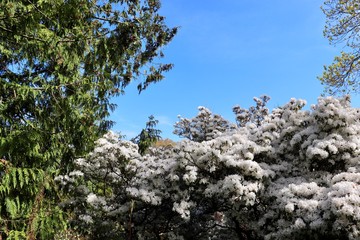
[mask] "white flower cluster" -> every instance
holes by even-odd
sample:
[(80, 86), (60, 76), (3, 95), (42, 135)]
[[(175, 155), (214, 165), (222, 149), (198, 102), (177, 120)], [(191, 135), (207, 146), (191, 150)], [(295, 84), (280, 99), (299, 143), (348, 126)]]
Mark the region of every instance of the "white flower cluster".
[(184, 137), (192, 141), (200, 142), (209, 140), (214, 139), (222, 134), (223, 132), (235, 129), (235, 125), (224, 119), (220, 115), (214, 114), (208, 109), (202, 106), (198, 107), (199, 113), (195, 118), (189, 119), (178, 116), (179, 120), (175, 125), (174, 133), (180, 136), (180, 137)]
[[(359, 175), (360, 165), (359, 157), (360, 143), (360, 113), (358, 109), (350, 108), (350, 98), (336, 99), (328, 96), (327, 98), (319, 98), (318, 104), (312, 107), (312, 111), (299, 111), (304, 104), (296, 104), (296, 100), (292, 100), (289, 104), (300, 107), (291, 109), (286, 107), (276, 110), (278, 116), (266, 119), (265, 127), (269, 124), (273, 125), (276, 132), (271, 134), (271, 143), (273, 150), (266, 155), (276, 164), (272, 164), (268, 161), (262, 165), (265, 169), (273, 170), (275, 174), (263, 195), (265, 199), (274, 199), (264, 215), (259, 221), (260, 225), (265, 223), (264, 232), (265, 239), (330, 239), (360, 239), (359, 213), (360, 207)], [(287, 169), (278, 167), (283, 164)]]
[[(231, 239), (237, 236), (244, 236), (248, 239), (360, 239), (360, 111), (350, 107), (350, 99), (323, 98), (309, 111), (302, 110), (306, 103), (302, 100), (291, 99), (289, 103), (269, 113), (265, 105), (269, 98), (256, 99), (258, 106), (246, 111), (238, 107), (233, 111), (237, 113), (238, 127), (234, 127), (217, 115), (213, 115), (208, 109), (202, 107), (196, 119), (181, 119), (177, 126), (177, 133), (189, 139), (177, 143), (173, 148), (152, 148), (146, 156), (139, 155), (135, 144), (121, 140), (111, 132), (97, 141), (95, 150), (85, 158), (75, 160), (78, 169), (67, 175), (56, 177), (60, 184), (74, 184), (73, 197), (89, 208), (77, 209), (80, 221), (92, 225), (99, 221), (106, 222), (110, 226), (123, 225), (116, 230), (125, 236), (130, 232), (135, 234), (138, 238), (153, 239), (160, 235), (170, 239)], [(221, 223), (213, 217), (221, 212)], [(74, 179), (83, 179), (80, 183)]]

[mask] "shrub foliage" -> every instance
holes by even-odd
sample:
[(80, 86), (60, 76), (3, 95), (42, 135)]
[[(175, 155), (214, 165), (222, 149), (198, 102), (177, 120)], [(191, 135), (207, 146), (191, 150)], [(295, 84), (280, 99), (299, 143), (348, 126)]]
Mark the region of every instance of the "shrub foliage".
[[(128, 141), (119, 140), (118, 136), (110, 132), (97, 141), (95, 150), (86, 157), (75, 160), (77, 170), (65, 175), (60, 175), (55, 178), (64, 189), (73, 197), (64, 205), (76, 212), (73, 221), (87, 234), (94, 239), (293, 239), (359, 239), (360, 219), (360, 168), (359, 164), (360, 142), (360, 110), (350, 107), (350, 97), (338, 99), (331, 97), (319, 98), (317, 105), (311, 106), (311, 110), (303, 110), (306, 102), (302, 100), (291, 99), (286, 105), (276, 108), (270, 113), (262, 103), (261, 98), (255, 100), (261, 107), (239, 113), (247, 113), (254, 117), (241, 117), (248, 120), (245, 125), (243, 121), (237, 127), (223, 128), (223, 121), (214, 121), (208, 126), (215, 129), (217, 134), (211, 139), (202, 139), (198, 141), (188, 139), (178, 142), (173, 148), (154, 148), (142, 157), (138, 152), (138, 146)], [(204, 116), (204, 108), (200, 108), (200, 113), (194, 120), (195, 124), (202, 126), (200, 116)], [(191, 127), (181, 130), (181, 136), (190, 136)], [(208, 122), (210, 114), (206, 114), (204, 121)], [(224, 130), (220, 135), (219, 128)], [(192, 124), (189, 118), (186, 122)]]

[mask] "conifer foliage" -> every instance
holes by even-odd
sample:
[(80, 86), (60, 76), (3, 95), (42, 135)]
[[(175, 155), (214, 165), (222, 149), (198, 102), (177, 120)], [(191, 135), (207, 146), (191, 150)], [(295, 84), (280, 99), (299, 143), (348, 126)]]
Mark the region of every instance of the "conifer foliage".
[(0, 2), (0, 159), (0, 237), (11, 239), (50, 239), (56, 230), (66, 227), (63, 214), (54, 204), (61, 197), (53, 183), (54, 175), (72, 168), (73, 159), (83, 155), (92, 149), (94, 141), (108, 130), (112, 123), (105, 119), (115, 106), (109, 102), (110, 98), (124, 92), (125, 87), (135, 78), (139, 78), (138, 91), (146, 89), (149, 84), (159, 81), (163, 78), (163, 73), (171, 69), (172, 65), (154, 61), (163, 56), (162, 49), (176, 34), (176, 28), (170, 28), (165, 25), (163, 16), (159, 15), (160, 2), (156, 0), (112, 0), (108, 1), (78, 0), (25, 0), (17, 1), (5, 0)]
[(150, 146), (154, 145), (157, 141), (161, 139), (161, 130), (157, 129), (156, 128), (156, 124), (157, 125), (159, 121), (155, 119), (155, 118), (152, 114), (149, 118), (148, 122), (146, 122), (146, 126), (140, 133), (140, 134), (133, 138), (131, 141), (137, 144), (139, 149), (139, 153), (142, 155), (145, 154), (146, 150), (148, 150)]
[(360, 88), (359, 75), (360, 77), (360, 44), (359, 37), (360, 25), (359, 27), (360, 17), (359, 13), (360, 9), (360, 3), (356, 0), (326, 0), (323, 5), (322, 9), (326, 17), (326, 25), (324, 31), (324, 35), (332, 45), (337, 45), (340, 43), (346, 46), (345, 50), (335, 57), (333, 63), (324, 67), (324, 73), (319, 79), (325, 86), (327, 91), (331, 94), (342, 94), (352, 92), (359, 92)]

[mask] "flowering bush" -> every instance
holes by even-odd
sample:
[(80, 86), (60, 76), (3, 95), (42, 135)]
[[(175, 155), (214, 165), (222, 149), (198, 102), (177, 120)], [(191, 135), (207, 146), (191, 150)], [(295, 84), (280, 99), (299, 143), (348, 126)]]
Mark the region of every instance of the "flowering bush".
[(220, 135), (224, 132), (235, 128), (235, 125), (224, 119), (218, 114), (214, 114), (208, 109), (202, 106), (198, 107), (199, 112), (197, 116), (191, 119), (180, 117), (182, 116), (178, 115), (179, 121), (175, 123), (174, 128), (175, 126), (174, 134), (178, 135), (178, 136), (186, 138), (192, 141), (200, 142), (209, 140), (214, 139)]
[[(218, 126), (215, 121), (210, 125), (202, 125), (197, 117), (194, 121), (203, 128), (196, 128), (196, 139), (194, 134), (170, 148), (152, 148), (144, 157), (138, 154), (137, 145), (127, 141), (120, 140), (118, 136), (110, 132), (97, 141), (95, 150), (85, 158), (75, 160), (76, 169), (68, 174), (55, 178), (71, 198), (62, 205), (75, 212), (74, 224), (95, 239), (233, 239), (360, 239), (360, 174), (359, 163), (360, 141), (360, 110), (350, 107), (350, 98), (337, 99), (329, 97), (320, 99), (309, 111), (303, 110), (306, 102), (302, 100), (291, 99), (289, 103), (268, 113), (263, 102), (267, 103), (267, 98), (257, 101), (258, 107), (249, 112), (249, 119), (241, 118), (243, 124), (221, 128), (214, 127), (217, 133), (208, 138), (201, 131), (207, 127), (207, 133), (212, 132), (210, 126)], [(205, 113), (209, 116), (213, 116), (209, 110), (201, 107), (199, 116)], [(192, 119), (187, 119), (187, 126), (193, 126)], [(181, 130), (182, 135), (187, 137), (185, 128)], [(242, 116), (247, 111), (237, 112)]]

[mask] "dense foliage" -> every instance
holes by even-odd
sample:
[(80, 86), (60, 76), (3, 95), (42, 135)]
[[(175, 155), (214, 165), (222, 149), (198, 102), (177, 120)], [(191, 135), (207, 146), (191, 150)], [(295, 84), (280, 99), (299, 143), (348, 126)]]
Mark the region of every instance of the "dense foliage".
[[(221, 134), (217, 131), (224, 123), (215, 119), (210, 126), (218, 134), (213, 139), (200, 141), (184, 140), (169, 148), (153, 148), (143, 156), (139, 155), (137, 145), (131, 142), (120, 140), (117, 135), (109, 132), (96, 142), (96, 147), (91, 154), (74, 162), (78, 169), (66, 175), (60, 175), (55, 178), (60, 186), (73, 197), (62, 205), (75, 213), (74, 224), (92, 239), (356, 239), (360, 239), (360, 167), (359, 163), (360, 145), (360, 110), (350, 107), (350, 97), (339, 99), (328, 97), (319, 99), (316, 105), (311, 106), (311, 110), (302, 110), (306, 103), (302, 100), (291, 99), (286, 105), (275, 109), (270, 113), (260, 99), (269, 100), (263, 97), (255, 100), (259, 108), (252, 108), (252, 116), (246, 124), (229, 129), (225, 128)], [(203, 114), (205, 108), (200, 108), (200, 113), (194, 120), (194, 124), (201, 126), (199, 116)], [(207, 116), (213, 116), (207, 109)]]
[(176, 32), (176, 28), (169, 28), (165, 25), (163, 16), (159, 15), (160, 2), (156, 0), (113, 0), (105, 1), (83, 0), (30, 0), (14, 1), (6, 0), (0, 2), (0, 179), (0, 237), (11, 239), (38, 239), (50, 239), (57, 230), (67, 228), (63, 212), (54, 205), (61, 196), (53, 182), (53, 176), (72, 168), (73, 160), (78, 157), (83, 156), (93, 148), (94, 141), (108, 130), (111, 124), (107, 119), (111, 110), (115, 107), (108, 99), (121, 93), (131, 80), (139, 78), (138, 90), (142, 91), (150, 84), (163, 78), (163, 72), (169, 70), (173, 65), (157, 63), (153, 60), (163, 56), (161, 49), (172, 39)]
[(334, 94), (340, 93), (341, 94), (349, 92), (358, 92), (360, 89), (359, 80), (358, 80), (360, 72), (360, 51), (359, 32), (360, 28), (359, 24), (360, 20), (360, 3), (356, 0), (326, 0), (322, 8), (326, 18), (326, 24), (324, 32), (324, 36), (329, 40), (330, 44), (335, 45), (340, 43), (344, 43), (346, 51), (341, 52), (340, 56), (336, 56), (332, 64), (328, 66), (325, 66), (325, 70), (322, 76), (319, 78), (326, 87), (329, 93)]
[(139, 151), (139, 152), (142, 156), (148, 150), (150, 146), (154, 145), (157, 141), (161, 139), (161, 130), (157, 129), (156, 126), (157, 125), (159, 121), (155, 119), (153, 115), (152, 114), (149, 118), (148, 122), (146, 122), (146, 126), (140, 133), (140, 134), (133, 138), (131, 141), (138, 145)]
[(199, 112), (197, 116), (191, 119), (180, 117), (182, 116), (178, 115), (179, 121), (175, 123), (174, 128), (175, 128), (174, 133), (180, 137), (183, 137), (196, 142), (200, 142), (213, 139), (215, 138), (224, 132), (236, 127), (228, 121), (224, 119), (218, 114), (214, 114), (208, 109), (204, 107), (198, 107)]

